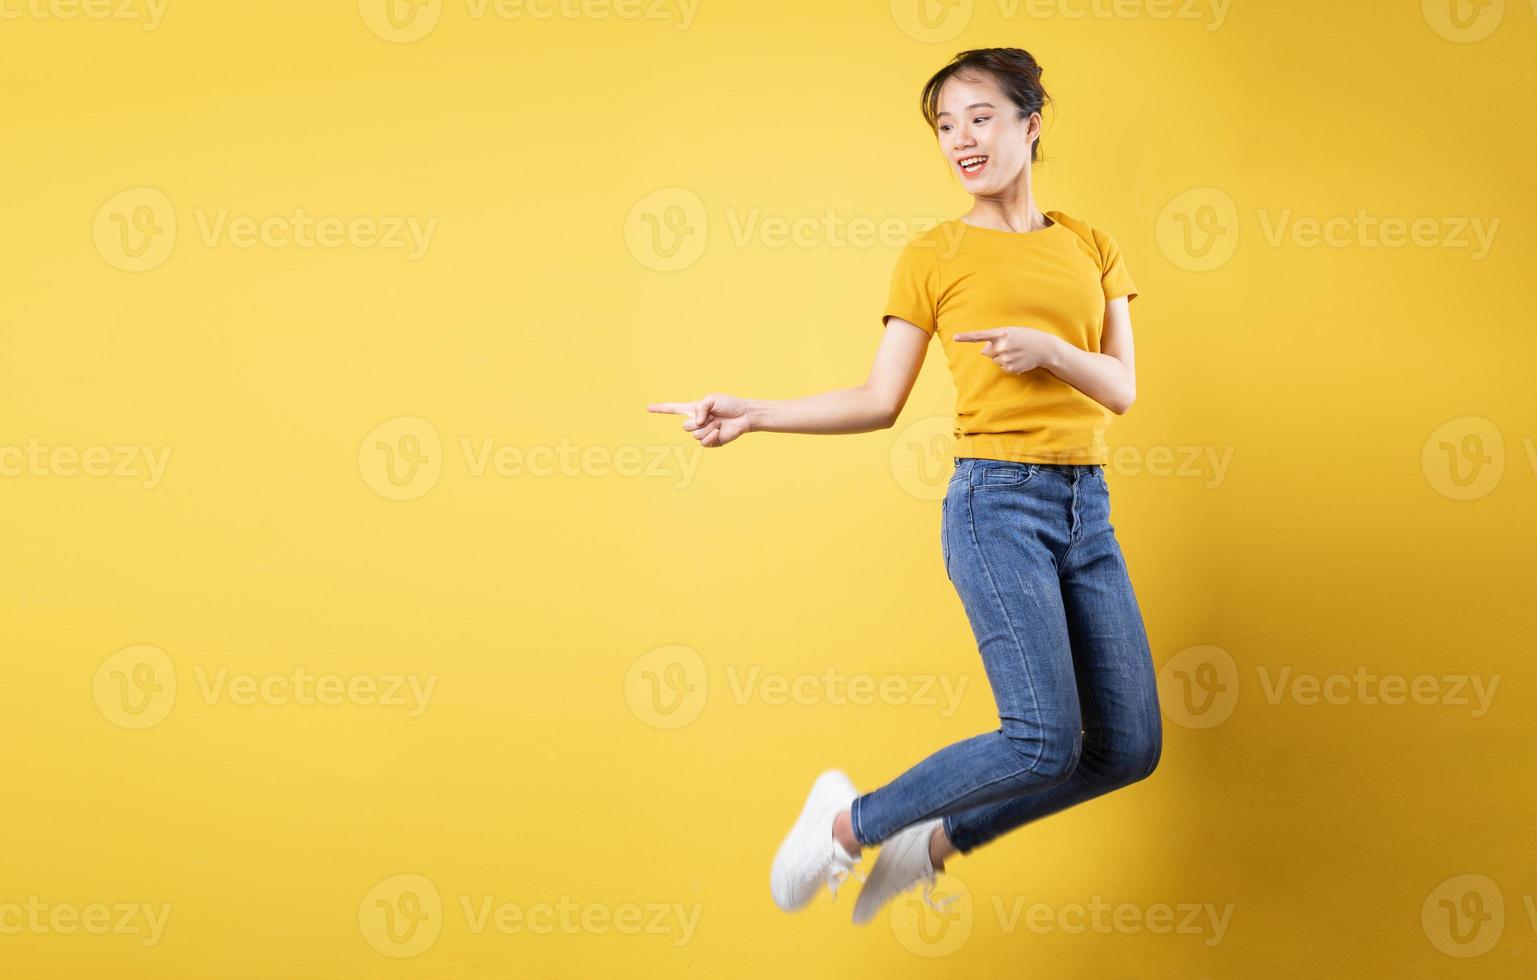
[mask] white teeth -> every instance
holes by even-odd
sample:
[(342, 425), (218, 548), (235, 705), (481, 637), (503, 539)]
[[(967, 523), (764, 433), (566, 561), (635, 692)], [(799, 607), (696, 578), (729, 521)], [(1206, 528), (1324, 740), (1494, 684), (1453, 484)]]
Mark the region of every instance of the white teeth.
[(970, 170), (974, 170), (987, 160), (987, 156), (975, 156), (962, 159), (959, 164), (963, 169)]

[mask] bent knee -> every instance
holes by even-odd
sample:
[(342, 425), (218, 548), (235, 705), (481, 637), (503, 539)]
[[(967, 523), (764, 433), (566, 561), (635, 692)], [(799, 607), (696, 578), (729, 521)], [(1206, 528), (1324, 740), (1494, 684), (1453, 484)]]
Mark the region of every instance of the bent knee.
[(1084, 745), (1082, 731), (1057, 731), (1038, 735), (1022, 736), (1005, 731), (1006, 738), (1022, 762), (1016, 779), (1036, 789), (1060, 783), (1071, 777), (1080, 762)]
[(1146, 779), (1155, 771), (1161, 758), (1163, 740), (1156, 731), (1147, 736), (1121, 742), (1112, 749), (1097, 752), (1090, 748), (1090, 754), (1093, 758), (1093, 769), (1101, 775), (1102, 780), (1116, 786), (1124, 786)]

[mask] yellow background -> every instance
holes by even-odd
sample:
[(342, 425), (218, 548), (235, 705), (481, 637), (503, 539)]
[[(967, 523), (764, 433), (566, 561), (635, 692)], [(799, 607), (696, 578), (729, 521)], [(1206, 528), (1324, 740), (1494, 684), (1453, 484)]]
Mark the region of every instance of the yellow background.
[[(169, 448), (163, 480), (79, 474), (61, 457), (1, 479), (4, 778), (0, 905), (169, 904), (163, 935), (0, 932), (0, 968), (13, 977), (177, 977), (1526, 976), (1533, 958), (1531, 573), (1537, 476), (1529, 300), (1537, 105), (1528, 72), (1537, 8), (1509, 0), (1460, 29), (1438, 3), (1253, 2), (1158, 19), (1156, 6), (962, 4), (925, 30), (906, 3), (701, 3), (693, 15), (502, 17), (450, 0), (414, 42), (354, 3), (170, 3), (157, 27), (13, 2), (0, 26), (5, 145), (0, 446)], [(872, 789), (937, 747), (997, 724), (967, 623), (940, 563), (937, 501), (953, 387), (935, 355), (894, 429), (840, 438), (767, 434), (708, 451), (646, 403), (719, 391), (776, 399), (862, 382), (898, 243), (851, 244), (822, 231), (824, 215), (917, 227), (969, 207), (916, 111), (920, 84), (958, 49), (1020, 44), (1040, 58), (1052, 97), (1036, 199), (1113, 232), (1137, 283), (1138, 403), (1110, 430), (1113, 512), (1164, 681), (1166, 751), (1153, 778), (954, 859), (944, 886), (970, 895), (966, 921), (916, 923), (909, 902), (863, 930), (848, 924), (854, 889), (790, 917), (769, 902), (767, 865), (815, 773), (835, 764)], [(208, 241), (199, 216), (288, 216), (436, 220), (427, 251)], [(1492, 249), (1308, 245), (1265, 229), (1297, 215), (1500, 220)], [(1268, 697), (1264, 679), (1291, 674), (1473, 675), (1497, 686), (1491, 707)], [(299, 667), (315, 675), (434, 678), (425, 711), (356, 698), (336, 706), (205, 696), (199, 682), (218, 673), (287, 678)], [(1162, 904), (1232, 906), (1225, 933), (1008, 927), (997, 911), (1042, 903), (1055, 915), (1098, 899), (1143, 922)], [(821, 677), (964, 680), (953, 716), (916, 697), (850, 705), (806, 681), (804, 704), (736, 692), (748, 676)], [(163, 263), (131, 273), (111, 229), (157, 213), (108, 202), (140, 187), (163, 194), (177, 227)], [(553, 906), (564, 898), (592, 916), (572, 931), (473, 931), (462, 905)], [(567, 445), (590, 459), (570, 473), (473, 472), (461, 440), (528, 453)], [(406, 892), (442, 903), (407, 941), (382, 934), (379, 917)], [(1232, 454), (1224, 476), (1147, 472), (1159, 449)], [(693, 931), (621, 931), (611, 916), (655, 906), (698, 912)], [(1211, 268), (1177, 245), (1180, 222), (1219, 229), (1232, 255)], [(156, 721), (113, 701), (137, 662), (160, 689)], [(389, 484), (380, 442), (423, 459), (426, 491)], [(618, 475), (605, 463), (632, 451), (669, 462), (669, 476)], [(646, 246), (651, 228), (688, 229), (681, 268)], [(754, 218), (805, 223), (798, 244), (735, 230)], [(1228, 702), (1215, 719), (1182, 686), (1215, 678)]]

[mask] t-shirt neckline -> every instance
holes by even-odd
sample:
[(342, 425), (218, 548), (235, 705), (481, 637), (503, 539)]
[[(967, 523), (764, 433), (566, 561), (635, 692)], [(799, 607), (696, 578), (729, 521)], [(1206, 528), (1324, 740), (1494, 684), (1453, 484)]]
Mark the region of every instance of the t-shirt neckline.
[(1052, 219), (1052, 224), (1044, 228), (1031, 232), (1015, 232), (996, 229), (971, 224), (958, 217), (953, 220), (962, 226), (963, 230), (975, 230), (1002, 237), (1018, 239), (1026, 239), (1047, 233), (1062, 225), (1060, 218), (1061, 211), (1043, 209), (1043, 214)]

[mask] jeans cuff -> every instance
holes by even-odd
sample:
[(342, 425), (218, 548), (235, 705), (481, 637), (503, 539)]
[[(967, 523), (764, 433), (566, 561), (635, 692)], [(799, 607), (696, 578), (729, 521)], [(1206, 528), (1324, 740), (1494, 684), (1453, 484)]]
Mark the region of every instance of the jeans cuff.
[(942, 818), (942, 827), (946, 837), (958, 853), (967, 854), (971, 849), (973, 845), (966, 841), (963, 834), (959, 835), (952, 822), (953, 814), (945, 814)]
[(857, 841), (864, 846), (872, 846), (871, 842), (867, 841), (861, 831), (860, 816), (860, 805), (863, 797), (857, 796), (852, 802), (850, 806), (851, 829)]

